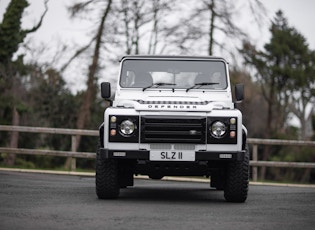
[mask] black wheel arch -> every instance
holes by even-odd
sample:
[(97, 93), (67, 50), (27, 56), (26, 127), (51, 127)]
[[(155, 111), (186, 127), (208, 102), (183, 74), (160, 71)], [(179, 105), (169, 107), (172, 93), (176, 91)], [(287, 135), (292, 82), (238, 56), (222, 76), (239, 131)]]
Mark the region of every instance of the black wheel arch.
[(242, 131), (242, 150), (246, 150), (245, 149), (247, 145), (247, 133), (243, 128)]
[(100, 125), (99, 130), (99, 139), (100, 147), (104, 147), (104, 122)]

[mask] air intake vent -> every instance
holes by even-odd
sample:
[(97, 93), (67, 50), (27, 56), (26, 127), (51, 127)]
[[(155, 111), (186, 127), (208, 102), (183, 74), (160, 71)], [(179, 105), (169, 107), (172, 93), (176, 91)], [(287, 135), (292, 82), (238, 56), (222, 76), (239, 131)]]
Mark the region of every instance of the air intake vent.
[(186, 143), (205, 144), (206, 138), (206, 117), (172, 117), (168, 116), (163, 117), (159, 116), (143, 116), (141, 119), (141, 143)]

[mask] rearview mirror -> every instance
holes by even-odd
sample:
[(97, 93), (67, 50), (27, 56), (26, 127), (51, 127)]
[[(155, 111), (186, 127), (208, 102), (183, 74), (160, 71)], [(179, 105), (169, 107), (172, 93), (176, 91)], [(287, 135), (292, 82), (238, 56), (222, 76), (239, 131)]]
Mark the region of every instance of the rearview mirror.
[(111, 96), (111, 87), (109, 82), (102, 82), (101, 85), (101, 97), (105, 99), (109, 99)]
[(236, 84), (235, 87), (235, 94), (236, 102), (241, 102), (244, 98), (244, 84)]

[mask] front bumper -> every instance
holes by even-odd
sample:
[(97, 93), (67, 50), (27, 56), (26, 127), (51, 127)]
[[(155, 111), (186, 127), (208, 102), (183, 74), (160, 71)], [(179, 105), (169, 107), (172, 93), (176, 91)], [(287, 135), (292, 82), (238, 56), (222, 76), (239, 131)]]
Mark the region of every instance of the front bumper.
[[(146, 160), (150, 160), (150, 151), (146, 150), (113, 150), (101, 148), (100, 151), (100, 155), (101, 159), (125, 159)], [(226, 152), (203, 151), (196, 151), (195, 154), (195, 161), (243, 161), (245, 154), (245, 149), (244, 151)]]

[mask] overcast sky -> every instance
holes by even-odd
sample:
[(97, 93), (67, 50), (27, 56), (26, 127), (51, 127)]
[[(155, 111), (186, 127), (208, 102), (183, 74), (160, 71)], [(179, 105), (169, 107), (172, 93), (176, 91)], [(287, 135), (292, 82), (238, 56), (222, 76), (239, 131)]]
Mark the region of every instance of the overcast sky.
[[(72, 1), (50, 0), (49, 3), (49, 11), (40, 30), (33, 35), (39, 40), (46, 41), (54, 40), (57, 37), (62, 37), (71, 41), (75, 41), (85, 39), (86, 31), (84, 26), (87, 25), (82, 22), (74, 24), (69, 20), (67, 11), (64, 7)], [(288, 20), (290, 25), (294, 26), (297, 30), (305, 36), (309, 44), (311, 49), (315, 49), (315, 35), (314, 22), (315, 16), (314, 12), (315, 8), (315, 0), (262, 0), (268, 11), (269, 18), (273, 18), (277, 10), (282, 9)], [(41, 13), (44, 9), (43, 4), (43, 0), (28, 0), (30, 5), (26, 10), (25, 20), (23, 21), (24, 26), (32, 26), (37, 20)], [(0, 0), (0, 20), (2, 20), (2, 16), (9, 1), (10, 0)], [(262, 37), (257, 35), (259, 39)], [(250, 28), (248, 28), (248, 29), (250, 33)]]

